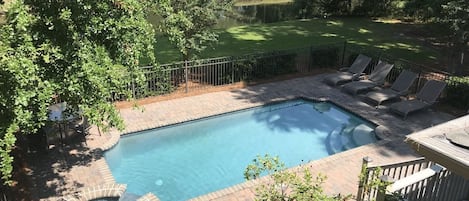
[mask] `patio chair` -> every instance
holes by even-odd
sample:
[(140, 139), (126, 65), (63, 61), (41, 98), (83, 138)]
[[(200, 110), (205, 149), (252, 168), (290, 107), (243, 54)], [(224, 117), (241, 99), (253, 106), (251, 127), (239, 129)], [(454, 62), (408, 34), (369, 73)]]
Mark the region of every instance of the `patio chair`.
[(344, 85), (342, 89), (342, 91), (346, 92), (353, 95), (367, 91), (377, 86), (383, 85), (387, 76), (390, 72), (394, 65), (392, 64), (386, 63), (388, 62), (379, 61), (378, 63), (368, 78), (368, 79), (361, 80), (357, 81), (353, 81)]
[(399, 75), (390, 88), (384, 89), (384, 90), (368, 92), (365, 96), (365, 100), (368, 100), (375, 103), (377, 107), (386, 101), (390, 101), (401, 97), (402, 96), (407, 94), (409, 89), (412, 85), (418, 76), (416, 73), (407, 70), (403, 70)]
[(340, 70), (345, 72), (340, 72), (329, 75), (322, 80), (327, 84), (333, 86), (335, 86), (343, 84), (351, 81), (358, 78), (363, 72), (369, 64), (371, 62), (371, 58), (367, 56), (360, 54), (354, 61), (350, 67), (348, 68), (341, 68)]
[(406, 118), (409, 113), (416, 112), (427, 108), (431, 106), (436, 103), (438, 98), (444, 89), (446, 85), (446, 83), (442, 81), (432, 80), (428, 80), (424, 85), (422, 89), (416, 94), (416, 98), (412, 100), (407, 100), (395, 103), (390, 106), (390, 111), (400, 115)]

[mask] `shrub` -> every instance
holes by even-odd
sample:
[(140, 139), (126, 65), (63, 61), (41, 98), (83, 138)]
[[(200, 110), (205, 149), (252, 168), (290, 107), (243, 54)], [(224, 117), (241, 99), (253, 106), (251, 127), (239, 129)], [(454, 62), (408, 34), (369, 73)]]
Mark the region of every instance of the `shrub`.
[(296, 55), (295, 53), (286, 53), (274, 52), (268, 55), (264, 55), (256, 58), (251, 68), (251, 75), (250, 79), (257, 79), (268, 78), (277, 75), (282, 75), (294, 72), (297, 70), (294, 68)]
[(322, 49), (312, 49), (311, 52), (312, 63), (312, 67), (318, 67), (323, 68), (328, 67), (332, 67), (336, 66), (338, 61), (339, 55), (339, 50), (336, 46), (332, 48)]
[(284, 201), (290, 200), (301, 201), (321, 200), (322, 201), (337, 201), (350, 199), (351, 195), (343, 197), (339, 195), (335, 196), (329, 196), (324, 193), (322, 186), (326, 177), (320, 174), (314, 178), (311, 172), (306, 167), (301, 175), (286, 170), (285, 166), (278, 157), (272, 157), (266, 154), (264, 157), (258, 156), (254, 159), (252, 164), (248, 165), (244, 173), (245, 180), (250, 180), (258, 178), (262, 175), (268, 174), (272, 181), (260, 185), (256, 190), (256, 200), (269, 201), (275, 200)]
[(447, 88), (446, 86), (447, 94), (447, 102), (451, 105), (459, 109), (467, 110), (469, 107), (469, 77), (452, 76), (447, 79)]

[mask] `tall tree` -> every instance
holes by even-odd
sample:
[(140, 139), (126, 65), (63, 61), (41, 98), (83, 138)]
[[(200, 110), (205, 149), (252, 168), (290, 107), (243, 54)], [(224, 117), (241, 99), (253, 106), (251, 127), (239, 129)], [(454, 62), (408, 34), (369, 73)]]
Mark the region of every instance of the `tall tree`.
[(450, 1), (442, 6), (445, 15), (443, 15), (442, 20), (447, 23), (453, 32), (453, 39), (454, 47), (463, 54), (463, 50), (467, 48), (469, 41), (469, 1), (465, 0), (453, 0), (455, 1)]
[(187, 60), (203, 50), (212, 42), (217, 41), (218, 36), (212, 28), (223, 14), (231, 9), (232, 5), (232, 0), (159, 0), (155, 0), (155, 10), (158, 15), (162, 17), (162, 21), (160, 23), (160, 31), (164, 33), (169, 38), (170, 42), (178, 48), (182, 56), (182, 60)]
[(408, 15), (417, 19), (426, 21), (438, 19), (444, 16), (443, 12), (442, 11), (442, 5), (448, 2), (450, 0), (411, 0), (406, 3), (405, 2), (404, 12)]
[(464, 55), (465, 51), (467, 51), (469, 43), (469, 2), (466, 0), (453, 0), (441, 5), (443, 13), (440, 18), (444, 23), (449, 26), (452, 31), (452, 33), (449, 41), (452, 49), (452, 53), (450, 57), (452, 58), (452, 63), (450, 67), (454, 73), (460, 73), (463, 71)]
[(58, 97), (68, 105), (67, 111), (77, 111), (79, 107), (85, 116), (89, 118), (90, 122), (103, 128), (116, 127), (122, 130), (123, 124), (118, 112), (109, 101), (113, 98), (111, 94), (124, 94), (128, 97), (133, 97), (126, 87), (131, 81), (139, 83), (145, 79), (139, 69), (139, 59), (145, 57), (153, 59), (154, 30), (146, 20), (146, 2), (139, 0), (91, 0), (71, 1), (51, 0), (47, 1), (15, 0), (9, 7), (5, 24), (0, 27), (0, 177), (6, 184), (10, 181), (13, 158), (9, 155), (16, 141), (16, 135), (34, 133), (46, 123), (48, 113), (47, 108), (53, 101), (52, 97)]

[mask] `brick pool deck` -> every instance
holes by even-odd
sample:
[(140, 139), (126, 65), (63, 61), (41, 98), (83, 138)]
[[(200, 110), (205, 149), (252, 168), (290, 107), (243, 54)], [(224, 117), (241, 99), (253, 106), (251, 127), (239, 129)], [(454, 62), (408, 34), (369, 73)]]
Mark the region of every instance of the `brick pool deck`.
[[(327, 179), (323, 186), (326, 192), (332, 194), (356, 194), (358, 181), (362, 158), (368, 156), (372, 158), (374, 164), (386, 164), (410, 159), (418, 157), (403, 141), (404, 137), (408, 134), (455, 118), (450, 115), (432, 110), (421, 112), (410, 116), (405, 120), (387, 112), (386, 105), (377, 109), (361, 101), (361, 96), (355, 97), (342, 93), (339, 88), (335, 88), (325, 85), (321, 82), (322, 76), (318, 75), (258, 85), (231, 91), (223, 91), (182, 98), (163, 101), (144, 105), (137, 109), (121, 109), (120, 111), (126, 125), (126, 130), (120, 133), (116, 131), (100, 134), (96, 128), (91, 129), (86, 141), (76, 146), (67, 146), (60, 151), (56, 151), (37, 159), (37, 164), (33, 162), (30, 172), (33, 184), (32, 197), (38, 200), (58, 200), (66, 198), (61, 196), (70, 196), (78, 198), (84, 190), (101, 186), (108, 187), (115, 182), (102, 155), (102, 151), (109, 148), (118, 141), (119, 135), (187, 121), (266, 104), (271, 102), (303, 97), (315, 99), (327, 99), (385, 128), (384, 135), (386, 139), (374, 144), (363, 146), (328, 157), (324, 159), (313, 161), (303, 166), (311, 169), (312, 173), (321, 173), (326, 175)], [(241, 184), (196, 198), (193, 200), (254, 200), (256, 181)], [(153, 195), (149, 194), (141, 200), (157, 200)]]

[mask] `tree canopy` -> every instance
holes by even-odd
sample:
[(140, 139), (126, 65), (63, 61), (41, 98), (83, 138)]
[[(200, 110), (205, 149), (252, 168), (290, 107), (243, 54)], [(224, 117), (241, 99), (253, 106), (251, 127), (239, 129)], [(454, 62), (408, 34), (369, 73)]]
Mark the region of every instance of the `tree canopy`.
[(230, 10), (232, 6), (232, 0), (193, 0), (189, 1), (175, 0), (156, 0), (155, 7), (155, 11), (162, 19), (159, 26), (161, 32), (162, 32), (169, 38), (170, 42), (178, 48), (182, 56), (182, 60), (186, 60), (203, 50), (212, 42), (217, 41), (218, 36), (212, 28), (216, 24), (218, 19), (226, 12)]
[(469, 2), (465, 0), (457, 0), (453, 1), (450, 1), (443, 5), (442, 6), (444, 12), (444, 16), (442, 17), (444, 22), (448, 23), (452, 30), (454, 30), (454, 35), (456, 40), (458, 44), (466, 45), (469, 41)]
[(16, 0), (9, 6), (5, 24), (0, 27), (0, 172), (1, 178), (6, 184), (10, 181), (13, 158), (9, 155), (16, 141), (16, 135), (35, 133), (46, 123), (48, 115), (48, 106), (53, 103), (53, 96), (68, 103), (67, 111), (77, 111), (79, 107), (90, 122), (103, 128), (116, 127), (122, 129), (123, 124), (118, 112), (110, 102), (113, 98), (113, 94), (132, 96), (127, 86), (131, 81), (138, 84), (145, 79), (139, 69), (139, 59), (143, 57), (153, 60), (154, 29), (146, 20), (147, 9), (148, 5), (146, 1), (136, 0), (105, 0), (101, 1), (89, 0), (66, 1), (56, 0), (46, 1)]

